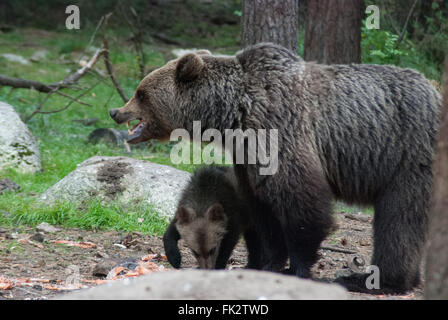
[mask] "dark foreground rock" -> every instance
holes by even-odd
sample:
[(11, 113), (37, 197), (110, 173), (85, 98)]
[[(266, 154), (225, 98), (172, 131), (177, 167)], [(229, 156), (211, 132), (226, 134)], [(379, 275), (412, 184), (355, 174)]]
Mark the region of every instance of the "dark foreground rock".
[(273, 299), (305, 299), (320, 300), (347, 299), (346, 292), (340, 285), (328, 284), (267, 272), (247, 270), (217, 271), (193, 270), (183, 270), (181, 271), (155, 272), (146, 276), (108, 283), (91, 289), (82, 290), (65, 295), (58, 296), (57, 299), (70, 299), (85, 300), (108, 299), (190, 299), (194, 300), (211, 299), (248, 299), (252, 300)]

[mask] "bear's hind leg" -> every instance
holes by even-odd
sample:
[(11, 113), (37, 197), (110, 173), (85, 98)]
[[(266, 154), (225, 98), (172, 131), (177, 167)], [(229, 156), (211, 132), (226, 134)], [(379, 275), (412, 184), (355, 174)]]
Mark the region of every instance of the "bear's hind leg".
[(413, 175), (411, 170), (400, 173), (384, 191), (375, 203), (374, 232), (374, 252), (371, 264), (379, 267), (380, 275), (380, 285), (391, 288), (398, 292), (409, 290), (420, 283), (420, 267), (422, 252), (426, 237), (427, 229), (427, 213), (431, 187), (430, 182), (432, 178), (430, 168), (418, 168), (421, 173)]

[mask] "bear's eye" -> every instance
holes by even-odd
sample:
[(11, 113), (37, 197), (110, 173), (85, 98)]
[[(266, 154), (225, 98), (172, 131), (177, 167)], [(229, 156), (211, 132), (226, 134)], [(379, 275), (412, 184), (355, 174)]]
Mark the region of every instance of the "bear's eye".
[(137, 99), (141, 101), (143, 101), (145, 97), (145, 95), (144, 91), (140, 90), (138, 90), (136, 94), (137, 95)]

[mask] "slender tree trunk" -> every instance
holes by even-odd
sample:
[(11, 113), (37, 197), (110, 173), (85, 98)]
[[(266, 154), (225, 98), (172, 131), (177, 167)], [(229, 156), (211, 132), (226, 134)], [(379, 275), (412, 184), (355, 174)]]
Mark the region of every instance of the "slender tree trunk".
[(364, 9), (364, 0), (314, 0), (308, 1), (305, 40), (304, 59), (308, 61), (315, 61), (326, 64), (336, 64), (361, 63), (361, 26)]
[(272, 42), (283, 46), (297, 53), (298, 45), (298, 4), (299, 0), (244, 0), (242, 14), (242, 41), (244, 47), (261, 42)]
[(438, 137), (436, 147), (436, 157), (434, 165), (434, 189), (432, 210), (430, 212), (429, 237), (427, 258), (426, 271), (426, 276), (425, 299), (448, 299), (448, 54), (445, 59), (444, 84), (444, 100), (441, 115), (441, 125), (438, 133)]

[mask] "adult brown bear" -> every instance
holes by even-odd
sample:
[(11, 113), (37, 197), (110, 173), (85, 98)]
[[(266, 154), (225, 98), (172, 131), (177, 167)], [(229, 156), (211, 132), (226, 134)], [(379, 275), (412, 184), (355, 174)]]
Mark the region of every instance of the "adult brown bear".
[[(191, 134), (194, 121), (201, 121), (202, 129), (214, 128), (223, 133), (225, 129), (278, 129), (278, 171), (272, 175), (259, 175), (260, 164), (247, 164), (235, 166), (238, 179), (256, 199), (270, 209), (257, 213), (259, 231), (262, 235), (266, 252), (272, 252), (271, 260), (264, 269), (274, 269), (284, 258), (284, 243), (286, 246), (292, 272), (301, 277), (308, 277), (312, 265), (317, 261), (317, 250), (332, 228), (332, 201), (337, 198), (347, 202), (374, 206), (374, 249), (372, 264), (380, 268), (381, 288), (389, 288), (397, 292), (410, 289), (420, 282), (419, 268), (427, 229), (427, 211), (432, 185), (432, 168), (434, 137), (438, 127), (441, 98), (435, 88), (418, 72), (393, 66), (371, 65), (322, 65), (306, 62), (285, 48), (269, 43), (262, 43), (245, 49), (233, 57), (219, 57), (205, 54), (188, 54), (147, 75), (142, 81), (132, 99), (123, 108), (110, 110), (111, 117), (119, 124), (136, 119), (141, 120), (133, 129), (134, 137), (130, 142), (135, 143), (151, 139), (166, 140), (174, 128), (186, 128)], [(357, 275), (344, 279), (346, 283), (364, 286), (366, 275)]]

